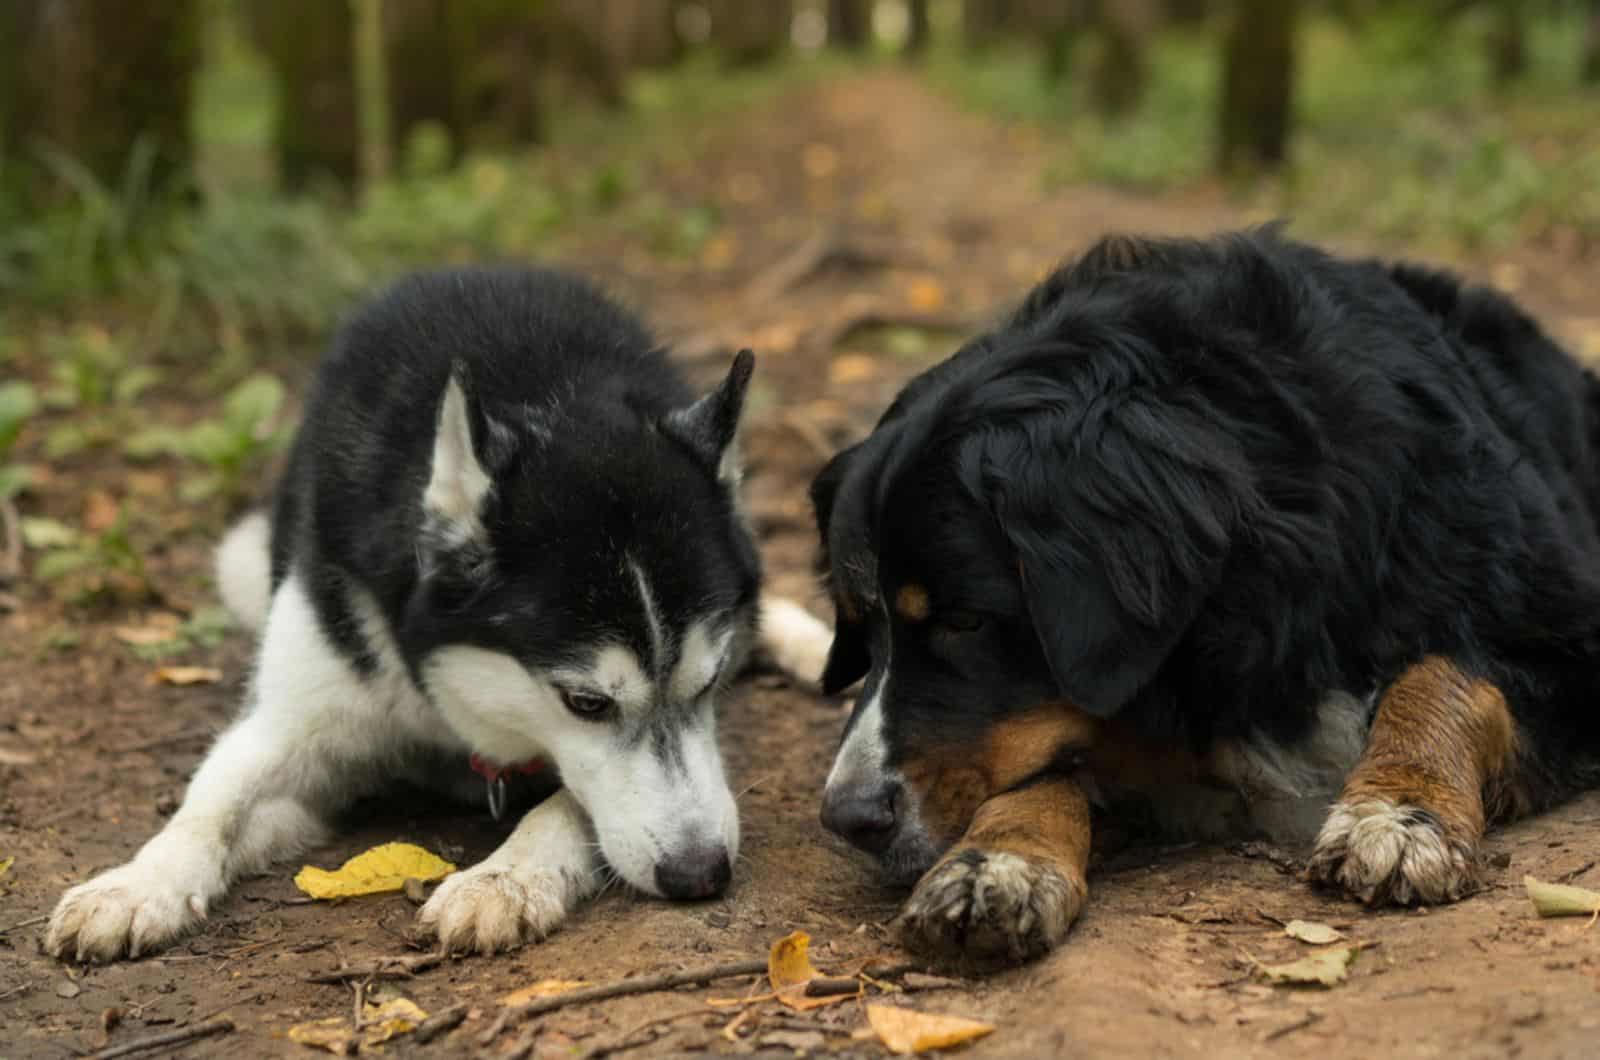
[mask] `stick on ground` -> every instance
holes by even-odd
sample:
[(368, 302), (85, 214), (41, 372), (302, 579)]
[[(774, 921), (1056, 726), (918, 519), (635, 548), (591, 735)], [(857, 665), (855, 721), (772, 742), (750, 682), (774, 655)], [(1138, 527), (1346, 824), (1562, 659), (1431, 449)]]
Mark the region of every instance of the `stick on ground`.
[(684, 970), (666, 972), (582, 988), (547, 997), (534, 999), (513, 1010), (515, 1019), (523, 1019), (574, 1005), (626, 996), (669, 990), (682, 986), (708, 983), (723, 978), (764, 973), (768, 966), (767, 958), (756, 958)]
[(125, 1042), (108, 1047), (90, 1055), (89, 1060), (106, 1060), (188, 1042), (233, 1031), (234, 1023), (229, 1018), (222, 1018), (180, 1029)]

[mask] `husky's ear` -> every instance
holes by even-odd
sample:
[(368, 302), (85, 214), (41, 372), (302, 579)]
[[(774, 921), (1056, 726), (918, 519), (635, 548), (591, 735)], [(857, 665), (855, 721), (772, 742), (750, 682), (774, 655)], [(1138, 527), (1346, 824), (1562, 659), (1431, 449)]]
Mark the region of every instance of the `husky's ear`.
[(428, 480), (423, 495), (423, 511), (444, 544), (461, 544), (481, 537), (484, 532), (479, 514), (492, 486), (492, 480), (473, 442), (472, 418), (466, 389), (463, 385), (464, 371), (458, 363), (453, 369), (440, 401)]
[(719, 480), (730, 484), (737, 483), (742, 470), (736, 438), (740, 416), (754, 364), (753, 352), (744, 348), (735, 357), (727, 376), (717, 389), (686, 408), (669, 413), (661, 423), (662, 431), (680, 442), (715, 470)]

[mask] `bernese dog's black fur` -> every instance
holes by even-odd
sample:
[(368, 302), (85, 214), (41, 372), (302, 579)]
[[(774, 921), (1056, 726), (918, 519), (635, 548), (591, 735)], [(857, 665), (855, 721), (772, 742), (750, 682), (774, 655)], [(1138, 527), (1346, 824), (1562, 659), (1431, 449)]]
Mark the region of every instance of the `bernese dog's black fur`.
[[(839, 622), (824, 684), (835, 691), (866, 677), (859, 702), (876, 706), (877, 748), (843, 753), (830, 781), (828, 823), (914, 879), (957, 839), (965, 821), (928, 823), (926, 809), (941, 793), (906, 777), (912, 764), (943, 748), (977, 748), (1006, 720), (1063, 700), (1094, 724), (1114, 723), (1124, 743), (1214, 762), (1219, 748), (1270, 745), (1290, 752), (1314, 738), (1331, 692), (1362, 704), (1364, 733), (1391, 682), (1428, 657), (1499, 693), (1514, 723), (1514, 757), (1497, 783), (1520, 812), (1549, 803), (1594, 780), (1600, 740), (1600, 385), (1508, 298), (1431, 268), (1339, 259), (1267, 228), (1203, 241), (1109, 238), (1035, 288), (1009, 320), (908, 384), (867, 439), (837, 456), (815, 480), (813, 496)], [(1077, 767), (1082, 739), (1069, 739), (1022, 783)]]

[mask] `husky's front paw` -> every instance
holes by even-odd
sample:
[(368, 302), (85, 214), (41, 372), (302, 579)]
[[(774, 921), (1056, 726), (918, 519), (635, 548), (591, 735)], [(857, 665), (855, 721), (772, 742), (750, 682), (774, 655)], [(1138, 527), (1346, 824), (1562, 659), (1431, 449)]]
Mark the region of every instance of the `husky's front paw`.
[(1472, 843), (1449, 837), (1436, 816), (1424, 809), (1379, 798), (1335, 804), (1320, 832), (1307, 870), (1313, 880), (1340, 888), (1369, 904), (1437, 903), (1456, 900), (1475, 888), (1475, 858)]
[(522, 873), (481, 865), (446, 878), (420, 911), (418, 925), (423, 936), (438, 938), (441, 949), (449, 953), (493, 953), (513, 948), (526, 941), (542, 939), (558, 927), (568, 913), (567, 889), (560, 879), (543, 873)]
[(1087, 895), (1083, 881), (1070, 881), (1055, 869), (1014, 854), (967, 849), (948, 856), (926, 874), (916, 886), (899, 919), (902, 938), (908, 948), (950, 959), (1021, 962), (1041, 955), (1063, 942)]
[(164, 947), (196, 927), (207, 915), (204, 897), (175, 886), (171, 876), (132, 861), (69, 890), (58, 903), (49, 921), (45, 948), (56, 957), (86, 961), (110, 961), (126, 955), (131, 959)]

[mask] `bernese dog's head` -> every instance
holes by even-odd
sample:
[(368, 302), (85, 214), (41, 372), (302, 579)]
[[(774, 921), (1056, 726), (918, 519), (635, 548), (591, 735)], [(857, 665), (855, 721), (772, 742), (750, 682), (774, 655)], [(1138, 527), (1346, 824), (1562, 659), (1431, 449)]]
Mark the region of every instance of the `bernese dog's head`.
[(1085, 279), (1093, 270), (1126, 271), (1132, 250), (1109, 244), (1044, 283), (1008, 323), (908, 385), (868, 438), (834, 457), (811, 486), (828, 585), (836, 607), (836, 633), (822, 683), (832, 693), (865, 679), (827, 784), (822, 814), (824, 825), (876, 856), (895, 879), (912, 880), (959, 838), (984, 800), (1076, 764), (1102, 724), (1150, 684), (1219, 582), (1249, 487), (1244, 457), (1223, 430), (1162, 382), (1176, 362), (1163, 353), (1181, 328), (1146, 284), (1124, 296)]

